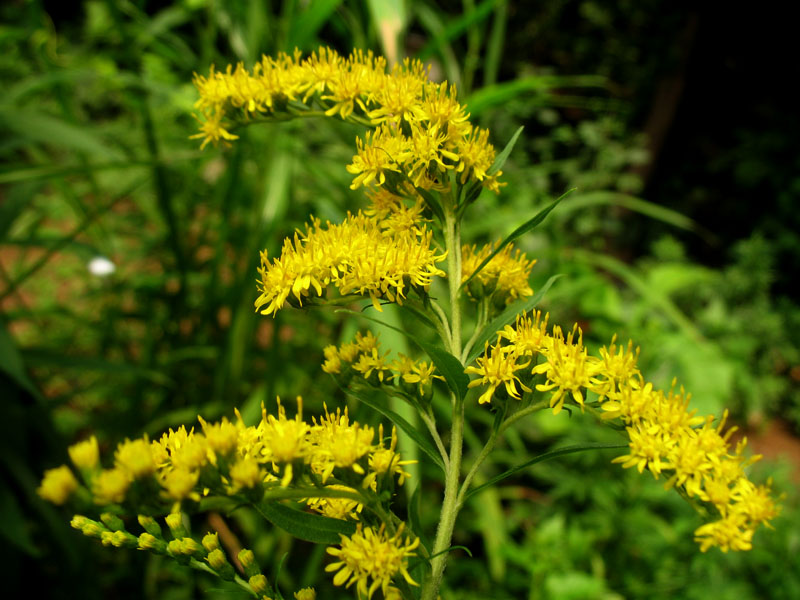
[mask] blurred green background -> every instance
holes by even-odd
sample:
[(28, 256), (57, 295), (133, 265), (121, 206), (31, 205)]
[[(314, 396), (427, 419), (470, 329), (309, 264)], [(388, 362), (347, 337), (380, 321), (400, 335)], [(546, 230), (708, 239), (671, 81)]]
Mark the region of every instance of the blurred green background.
[[(192, 73), (297, 47), (308, 53), (324, 43), (345, 54), (355, 47), (375, 50), (393, 60), (415, 56), (432, 64), (432, 76), (454, 81), (475, 122), (491, 129), (495, 145), (501, 148), (521, 124), (526, 129), (505, 168), (507, 185), (498, 197), (485, 193), (464, 229), (467, 241), (486, 242), (505, 235), (552, 198), (577, 187), (546, 223), (518, 243), (538, 263), (532, 276), (535, 290), (555, 273), (563, 273), (541, 304), (558, 324), (580, 323), (591, 346), (605, 344), (614, 332), (641, 345), (643, 371), (661, 387), (677, 376), (701, 411), (720, 414), (725, 406), (765, 460), (752, 468), (757, 482), (771, 477), (786, 499), (774, 531), (760, 530), (749, 554), (698, 553), (691, 534), (702, 521), (675, 493), (664, 493), (661, 484), (611, 465), (609, 453), (583, 454), (543, 464), (471, 499), (454, 542), (472, 550), (449, 562), (447, 598), (615, 599), (620, 598), (799, 598), (800, 594), (800, 513), (797, 485), (800, 475), (800, 310), (793, 289), (799, 266), (800, 114), (784, 83), (794, 78), (791, 19), (765, 6), (738, 13), (652, 0), (518, 2), (465, 0), (461, 2), (311, 1), (264, 2), (95, 0), (70, 3), (12, 0), (0, 6), (0, 397), (4, 411), (0, 424), (0, 566), (7, 598), (39, 593), (52, 598), (239, 598), (240, 591), (151, 555), (103, 548), (68, 527), (69, 513), (48, 506), (34, 494), (42, 471), (67, 461), (66, 446), (94, 432), (107, 453), (123, 438), (220, 417), (240, 406), (246, 421), (258, 418), (260, 402), (303, 395), (310, 414), (346, 400), (320, 369), (323, 345), (350, 338), (356, 325), (333, 312), (284, 310), (273, 320), (253, 313), (258, 251), (278, 252), (282, 239), (313, 215), (334, 220), (364, 204), (361, 195), (350, 191), (346, 170), (359, 129), (332, 120), (249, 127), (232, 148), (199, 150), (194, 140)], [(279, 583), (287, 591), (314, 584), (322, 598), (348, 597), (323, 574), (324, 548), (297, 542), (241, 509), (230, 516), (230, 537), (254, 548), (267, 576), (291, 549)], [(583, 415), (534, 418), (512, 431), (492, 467), (498, 472), (551, 448), (579, 441), (619, 441), (618, 435)], [(475, 452), (492, 416), (475, 409), (466, 440)], [(432, 484), (422, 487), (423, 506), (437, 502), (442, 491)], [(375, 420), (363, 407), (350, 406), (360, 419)], [(421, 515), (431, 534), (434, 515)]]

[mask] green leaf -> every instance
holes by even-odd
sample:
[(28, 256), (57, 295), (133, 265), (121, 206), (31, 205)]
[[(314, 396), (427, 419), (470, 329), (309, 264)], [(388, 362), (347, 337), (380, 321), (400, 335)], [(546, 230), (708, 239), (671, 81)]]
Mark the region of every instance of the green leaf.
[(463, 399), (466, 394), (469, 381), (469, 376), (464, 373), (464, 367), (460, 360), (442, 348), (430, 343), (423, 341), (403, 330), (380, 320), (359, 312), (346, 309), (340, 309), (336, 312), (348, 312), (359, 316), (400, 332), (420, 347), (429, 356), (439, 372), (445, 379), (448, 386), (458, 399)]
[(491, 167), (487, 170), (487, 175), (491, 176), (500, 171), (514, 147), (524, 128), (523, 126), (520, 126), (513, 135), (500, 154), (496, 156), (495, 160)]
[(509, 244), (542, 223), (549, 213), (567, 196), (576, 188), (574, 188), (566, 192), (552, 203), (541, 210), (532, 218), (518, 227), (501, 242), (496, 249), (489, 254), (479, 265), (471, 275), (461, 284), (460, 288), (464, 288), (491, 260)]
[(315, 543), (332, 545), (341, 543), (340, 535), (351, 536), (356, 530), (355, 523), (308, 513), (293, 509), (280, 503), (265, 501), (255, 505), (256, 510), (266, 519), (278, 527), (286, 531), (296, 538)]
[(464, 497), (464, 502), (473, 495), (535, 464), (561, 456), (569, 454), (588, 450), (609, 449), (618, 449), (627, 448), (628, 444), (586, 443), (584, 444), (578, 444), (557, 449), (540, 455), (500, 474), (494, 477), (485, 483), (467, 492)]
[(426, 454), (444, 471), (444, 464), (440, 454), (433, 444), (428, 440), (425, 434), (420, 431), (400, 415), (380, 403), (373, 400), (366, 395), (356, 390), (346, 389), (342, 388), (345, 393), (355, 398), (387, 418), (410, 437), (422, 451)]
[(538, 304), (555, 281), (564, 275), (562, 274), (557, 274), (550, 277), (544, 285), (540, 288), (538, 292), (528, 299), (519, 301), (513, 304), (502, 313), (485, 325), (480, 334), (475, 340), (474, 344), (465, 362), (468, 366), (484, 351), (485, 343), (494, 336), (507, 325), (514, 321), (517, 315), (522, 314), (532, 309)]
[(527, 76), (515, 80), (482, 87), (470, 95), (465, 101), (470, 110), (470, 114), (474, 117), (493, 107), (504, 105), (510, 101), (525, 94), (534, 93), (543, 96), (546, 100), (546, 104), (553, 104), (561, 95), (554, 94), (550, 90), (569, 88), (603, 88), (607, 86), (607, 79), (601, 76), (588, 75), (560, 76), (545, 75)]

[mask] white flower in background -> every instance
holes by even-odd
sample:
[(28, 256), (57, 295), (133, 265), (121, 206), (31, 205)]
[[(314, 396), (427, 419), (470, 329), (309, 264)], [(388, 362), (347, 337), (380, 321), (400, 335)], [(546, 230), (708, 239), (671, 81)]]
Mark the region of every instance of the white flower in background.
[(102, 256), (98, 256), (91, 259), (88, 264), (88, 270), (94, 275), (100, 277), (105, 277), (111, 275), (116, 269), (115, 264), (107, 258)]

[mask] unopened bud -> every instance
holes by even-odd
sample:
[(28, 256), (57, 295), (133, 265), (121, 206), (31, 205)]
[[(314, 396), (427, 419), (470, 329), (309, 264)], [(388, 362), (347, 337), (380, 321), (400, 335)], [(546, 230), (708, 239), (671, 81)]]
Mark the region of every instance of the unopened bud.
[(183, 524), (183, 515), (180, 513), (172, 513), (166, 516), (165, 520), (172, 534), (176, 539), (185, 537), (188, 535), (186, 529)]
[(266, 578), (263, 574), (258, 574), (250, 577), (248, 582), (252, 589), (255, 594), (260, 595), (266, 594), (268, 585), (268, 582)]
[(145, 550), (149, 550), (159, 554), (165, 553), (167, 549), (167, 543), (149, 533), (142, 533), (138, 539), (138, 548)]
[(203, 538), (201, 543), (203, 547), (209, 552), (219, 549), (218, 533), (207, 533)]
[(162, 531), (160, 526), (155, 519), (149, 516), (143, 515), (138, 515), (138, 521), (141, 527), (149, 534), (158, 538), (162, 538)]
[(125, 529), (123, 521), (117, 516), (110, 513), (102, 513), (100, 516), (101, 521), (112, 531), (121, 531)]
[(104, 533), (108, 532), (108, 530), (98, 523), (87, 519), (87, 521), (81, 529), (82, 533), (88, 537), (101, 538)]
[(229, 581), (234, 579), (235, 575), (233, 568), (228, 562), (222, 550), (216, 549), (209, 553), (207, 559), (210, 565), (217, 573), (221, 578)]
[(239, 552), (238, 557), (247, 577), (252, 577), (261, 573), (261, 571), (255, 559), (254, 553), (249, 549), (244, 549)]
[(205, 553), (202, 546), (193, 538), (189, 537), (185, 537), (181, 540), (183, 544), (182, 550), (185, 555), (193, 555), (198, 558), (201, 558), (205, 556)]

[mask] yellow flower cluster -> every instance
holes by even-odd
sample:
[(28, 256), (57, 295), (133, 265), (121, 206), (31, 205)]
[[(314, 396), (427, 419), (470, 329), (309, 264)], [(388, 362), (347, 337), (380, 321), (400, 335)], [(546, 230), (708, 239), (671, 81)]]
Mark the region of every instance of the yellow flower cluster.
[[(277, 415), (270, 414), (262, 407), (262, 419), (256, 426), (245, 426), (240, 417), (233, 423), (224, 418), (215, 424), (200, 419), (202, 431), (188, 430), (182, 426), (176, 431), (171, 429), (157, 441), (151, 441), (146, 437), (124, 441), (116, 448), (113, 468), (102, 469), (96, 459), (90, 465), (80, 459), (75, 461), (90, 491), (84, 490), (97, 505), (127, 504), (133, 506), (177, 503), (186, 500), (200, 500), (204, 494), (234, 495), (241, 493), (248, 495), (273, 487), (287, 486), (301, 478), (307, 472), (325, 484), (332, 478), (378, 491), (391, 483), (395, 476), (399, 485), (410, 475), (401, 469), (405, 463), (396, 452), (396, 432), (392, 432), (390, 448), (385, 448), (382, 427), (376, 444), (374, 428), (349, 421), (347, 410), (330, 413), (326, 407), (324, 417), (307, 422), (302, 419), (302, 400), (298, 397), (298, 414), (290, 420), (279, 400)], [(64, 504), (81, 486), (67, 465), (46, 472), (39, 490), (42, 497), (56, 504)], [(360, 508), (340, 502), (337, 511), (344, 515)], [(69, 449), (73, 459), (84, 456), (82, 443)], [(327, 502), (319, 501), (311, 505), (318, 507)]]
[(224, 121), (233, 112), (246, 119), (261, 115), (290, 117), (322, 114), (347, 119), (353, 117), (377, 129), (357, 141), (357, 153), (347, 170), (355, 176), (352, 185), (353, 190), (362, 185), (383, 185), (389, 172), (401, 174), (422, 189), (447, 188), (447, 173), (453, 171), (464, 185), (470, 178), (497, 192), (501, 173), (487, 174), (495, 159), (495, 150), (488, 140), (488, 131), (475, 127), (469, 122), (465, 107), (458, 102), (455, 88), (446, 82), (436, 83), (429, 80), (428, 71), (420, 61), (408, 59), (389, 70), (383, 58), (356, 50), (346, 58), (326, 47), (303, 59), (297, 50), (294, 55), (280, 54), (275, 58), (265, 56), (249, 72), (241, 63), (222, 72), (211, 69), (208, 77), (195, 75), (194, 82), (199, 94), (195, 107), (200, 111), (201, 132), (193, 137), (203, 139), (202, 145), (237, 139)]
[[(760, 523), (766, 524), (778, 514), (778, 508), (770, 495), (770, 486), (756, 486), (747, 479), (744, 468), (761, 457), (744, 458), (745, 439), (731, 449), (729, 439), (735, 428), (723, 433), (727, 412), (716, 426), (714, 416), (699, 417), (689, 406), (690, 395), (674, 388), (665, 393), (644, 380), (637, 366), (638, 352), (630, 342), (625, 346), (618, 346), (615, 339), (595, 356), (590, 356), (583, 344), (581, 330), (576, 326), (565, 336), (560, 327), (554, 327), (551, 334), (547, 334), (547, 318), (537, 311), (530, 316), (518, 316), (515, 327), (508, 326), (498, 333), (498, 339), (466, 372), (480, 375), (469, 386), (487, 385), (478, 402), (489, 402), (499, 386), (503, 385), (509, 397), (521, 399), (521, 392), (532, 392), (532, 377), (543, 374), (545, 381), (535, 386), (536, 390), (550, 393), (549, 405), (556, 415), (568, 400), (582, 408), (587, 404), (586, 391), (595, 394), (604, 420), (620, 418), (625, 425), (630, 441), (630, 453), (614, 459), (625, 467), (636, 467), (640, 473), (647, 469), (658, 479), (662, 474), (667, 477), (666, 488), (679, 487), (687, 496), (711, 505), (720, 518), (697, 529), (695, 536), (703, 552), (714, 545), (724, 550), (750, 550), (752, 535)], [(525, 378), (516, 373), (529, 369)]]
[(394, 383), (418, 392), (422, 398), (430, 397), (433, 379), (444, 379), (435, 373), (435, 366), (425, 361), (416, 361), (400, 352), (398, 360), (387, 362), (388, 352), (381, 354), (379, 340), (371, 331), (364, 334), (358, 332), (354, 341), (344, 344), (340, 347), (330, 345), (324, 348), (325, 361), (322, 366), (323, 371), (341, 378), (345, 382), (354, 374), (374, 385)]
[(336, 586), (344, 585), (348, 588), (355, 583), (359, 599), (371, 598), (377, 590), (381, 589), (385, 598), (400, 598), (399, 590), (391, 585), (392, 577), (401, 576), (411, 585), (419, 585), (410, 577), (407, 558), (415, 556), (414, 550), (419, 546), (420, 541), (418, 537), (411, 541), (403, 535), (403, 525), (392, 535), (388, 534), (383, 525), (377, 530), (370, 527), (363, 528), (359, 523), (357, 531), (350, 538), (342, 534), (340, 548), (328, 548), (327, 552), (339, 560), (325, 567), (327, 572), (337, 571), (333, 581)]
[(433, 277), (446, 275), (435, 265), (446, 258), (432, 247), (432, 232), (423, 227), (390, 233), (377, 218), (371, 218), (360, 212), (350, 216), (341, 224), (328, 223), (324, 226), (315, 218), (307, 229), (285, 240), (280, 257), (269, 260), (266, 251), (261, 254), (259, 296), (255, 303), (256, 309), (267, 315), (274, 314), (288, 302), (300, 306), (309, 296), (322, 297), (324, 289), (332, 283), (342, 295), (354, 294), (370, 297), (376, 309), (381, 310), (379, 301), (383, 299), (401, 304), (409, 289), (424, 293), (430, 288)]
[[(526, 255), (519, 250), (513, 251), (513, 244), (508, 244), (484, 266), (482, 270), (475, 276), (467, 287), (467, 291), (470, 297), (477, 300), (487, 297), (491, 297), (499, 307), (519, 299), (531, 296), (533, 292), (529, 284), (529, 277), (536, 260), (527, 260)], [(461, 282), (466, 281), (497, 246), (499, 242), (483, 246), (479, 251), (476, 246), (465, 245), (462, 250)]]

